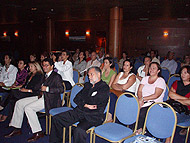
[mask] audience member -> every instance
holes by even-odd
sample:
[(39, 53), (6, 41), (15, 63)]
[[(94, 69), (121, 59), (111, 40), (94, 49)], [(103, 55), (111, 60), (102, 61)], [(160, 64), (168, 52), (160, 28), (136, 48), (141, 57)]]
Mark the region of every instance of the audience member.
[[(181, 69), (181, 80), (177, 81), (176, 81), (173, 83), (171, 88), (169, 92), (169, 97), (174, 100), (179, 102), (184, 105), (188, 106), (189, 111), (190, 109), (190, 66), (183, 66)], [(190, 121), (190, 115), (185, 115), (185, 113), (181, 113), (184, 118), (180, 118), (180, 120), (178, 117), (178, 123), (186, 121)], [(185, 135), (187, 133), (187, 129), (183, 129), (180, 131), (180, 135)], [(166, 143), (169, 143), (170, 142), (170, 138), (169, 137), (166, 141)], [(179, 112), (178, 114), (177, 112), (177, 118), (178, 116)]]
[(99, 62), (102, 64), (103, 63), (104, 55), (105, 57), (104, 52), (104, 48), (100, 48), (100, 50), (97, 57)]
[(86, 67), (85, 71), (89, 69), (88, 68), (92, 67), (90, 66), (95, 66), (100, 67), (101, 63), (97, 60), (97, 56), (96, 52), (93, 51), (91, 54), (91, 60), (89, 61), (88, 62), (86, 66)]
[(65, 84), (67, 90), (70, 90), (75, 83), (74, 84), (73, 77), (73, 70), (72, 63), (68, 60), (70, 53), (69, 51), (65, 50), (66, 51), (62, 51), (62, 57), (63, 61), (55, 62), (55, 64), (54, 64), (56, 69), (58, 70), (58, 74), (60, 74), (63, 80), (63, 81)]
[(19, 89), (11, 90), (10, 94), (6, 96), (2, 102), (1, 101), (0, 107), (1, 109), (5, 108), (2, 112), (1, 114), (3, 115), (2, 117), (2, 121), (6, 120), (7, 116), (8, 118), (8, 113), (11, 117), (15, 102), (20, 99), (27, 97), (36, 96), (37, 92), (36, 86), (39, 82), (43, 76), (43, 72), (38, 62), (32, 62), (30, 63), (29, 64), (30, 72), (28, 78), (27, 76), (27, 80), (25, 76), (24, 82), (25, 81), (27, 82)]
[(190, 66), (190, 55), (186, 55), (185, 57), (184, 55), (183, 62), (181, 63), (181, 67), (186, 66)]
[(90, 55), (88, 50), (85, 51), (86, 62), (90, 61), (91, 59)]
[(74, 62), (74, 64), (73, 68), (77, 69), (80, 73), (81, 71), (80, 76), (79, 83), (83, 83), (84, 81), (83, 80), (84, 76), (84, 72), (82, 71), (84, 71), (86, 67), (86, 63), (85, 59), (84, 52), (81, 51), (79, 54), (79, 59), (78, 60)]
[(111, 86), (116, 76), (116, 72), (111, 68), (114, 68), (114, 63), (113, 58), (109, 57), (105, 57), (103, 61), (104, 61), (104, 67), (102, 71), (102, 80), (106, 82), (109, 86), (111, 89)]
[(134, 73), (132, 73), (133, 66), (133, 62), (128, 59), (123, 62), (123, 66), (122, 70), (116, 77), (112, 85), (112, 88), (115, 90), (122, 91), (126, 91), (130, 92), (135, 93), (136, 89), (136, 77)]
[(151, 62), (151, 57), (147, 56), (144, 58), (144, 65), (140, 66), (137, 71), (137, 77), (139, 81), (141, 81), (143, 77), (144, 77), (148, 75), (149, 66)]
[(30, 58), (29, 56), (30, 59), (30, 62), (33, 62), (37, 60), (36, 58), (36, 54), (32, 53), (34, 54), (30, 54)]
[(122, 69), (124, 61), (127, 60), (128, 56), (127, 52), (123, 51), (122, 53), (122, 57), (119, 62), (119, 68)]
[(57, 143), (62, 142), (63, 132), (63, 127), (69, 128), (67, 127), (71, 126), (73, 123), (80, 122), (74, 130), (73, 137), (73, 142), (76, 143), (80, 142), (81, 143), (86, 143), (87, 133), (86, 135), (86, 130), (93, 126), (97, 126), (101, 124), (104, 120), (104, 111), (108, 101), (109, 92), (109, 88), (107, 84), (101, 80), (101, 71), (99, 67), (91, 67), (87, 70), (90, 82), (85, 83), (84, 88), (78, 93), (74, 99), (74, 101), (77, 105), (77, 107), (72, 110), (55, 115), (52, 119), (52, 125), (51, 132), (49, 140), (50, 143)]
[(2, 68), (0, 78), (0, 92), (4, 92), (5, 91), (1, 88), (4, 87), (9, 87), (13, 85), (16, 79), (16, 75), (18, 71), (18, 70), (15, 66), (11, 64), (12, 60), (12, 59), (11, 55), (7, 54), (5, 54), (4, 59), (4, 63), (5, 63), (3, 67)]
[(138, 129), (136, 133), (138, 134), (142, 132), (142, 128), (144, 124), (146, 113), (149, 107), (152, 103), (159, 102), (163, 102), (164, 93), (166, 88), (166, 86), (165, 82), (163, 78), (161, 78), (161, 69), (160, 65), (156, 62), (152, 62), (151, 64), (150, 62), (149, 72), (149, 76), (144, 77), (141, 82), (138, 89), (138, 94), (137, 92), (138, 99), (140, 106), (140, 111), (138, 125)]
[(177, 64), (175, 60), (174, 59), (174, 52), (170, 51), (167, 53), (167, 59), (165, 60), (161, 63), (161, 67), (165, 67), (169, 69), (168, 70), (170, 71), (170, 74), (175, 74), (177, 68)]
[(156, 63), (160, 64), (160, 60), (156, 57), (156, 51), (155, 50), (151, 50), (150, 54), (152, 61), (150, 62), (158, 62)]
[(72, 57), (73, 62), (77, 61), (79, 57), (80, 50), (81, 49), (77, 48), (74, 55)]
[(48, 54), (48, 52), (44, 51), (46, 52), (44, 52), (40, 55), (41, 67), (43, 63), (43, 61), (44, 59), (49, 57)]
[(53, 108), (60, 107), (61, 105), (61, 100), (60, 95), (63, 91), (62, 79), (60, 75), (53, 71), (53, 61), (50, 59), (44, 59), (43, 64), (43, 69), (46, 74), (38, 84), (36, 84), (36, 88), (38, 88), (41, 94), (40, 95), (42, 96), (36, 96), (24, 98), (16, 102), (14, 111), (12, 119), (9, 125), (10, 126), (14, 127), (14, 130), (9, 134), (5, 135), (6, 138), (9, 138), (18, 135), (22, 134), (21, 129), (24, 113), (24, 111), (26, 115), (33, 134), (33, 136), (26, 141), (31, 142), (33, 142), (44, 136), (36, 112), (37, 112), (45, 108), (46, 114), (49, 115), (49, 110)]

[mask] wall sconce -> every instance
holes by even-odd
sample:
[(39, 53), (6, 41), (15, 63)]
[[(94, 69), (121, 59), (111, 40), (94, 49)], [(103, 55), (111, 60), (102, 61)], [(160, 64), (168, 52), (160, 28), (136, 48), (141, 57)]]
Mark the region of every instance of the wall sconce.
[(67, 29), (65, 32), (65, 36), (69, 36), (69, 31)]
[(14, 34), (17, 38), (19, 35), (18, 36), (18, 31), (17, 30)]
[(169, 33), (168, 35), (168, 31), (164, 31), (163, 34), (164, 37), (168, 37)]
[(4, 32), (3, 35), (5, 38), (7, 36), (7, 32)]
[(90, 30), (87, 30), (86, 32), (86, 36), (90, 36)]

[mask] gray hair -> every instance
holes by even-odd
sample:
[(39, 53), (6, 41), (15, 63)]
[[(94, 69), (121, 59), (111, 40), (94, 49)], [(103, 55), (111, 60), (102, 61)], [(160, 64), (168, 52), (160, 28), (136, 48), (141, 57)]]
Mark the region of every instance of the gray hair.
[(100, 68), (96, 66), (91, 66), (93, 67), (88, 68), (87, 73), (88, 74), (90, 69), (95, 69), (95, 71), (97, 74), (100, 73), (100, 79), (102, 77), (102, 73)]

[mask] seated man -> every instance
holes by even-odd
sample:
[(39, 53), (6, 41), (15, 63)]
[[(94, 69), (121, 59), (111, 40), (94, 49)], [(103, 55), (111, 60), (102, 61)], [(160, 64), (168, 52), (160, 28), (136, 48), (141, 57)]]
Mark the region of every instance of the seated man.
[(67, 90), (70, 90), (75, 83), (73, 80), (73, 70), (72, 63), (68, 60), (70, 53), (69, 51), (65, 50), (63, 51), (62, 52), (62, 60), (64, 61), (56, 62), (55, 63), (55, 67), (58, 71), (58, 72), (61, 76), (63, 80), (63, 81), (65, 84)]
[(63, 127), (67, 128), (73, 124), (79, 121), (78, 127), (74, 129), (74, 143), (85, 143), (86, 141), (87, 133), (86, 135), (86, 130), (93, 126), (97, 126), (101, 124), (104, 120), (104, 111), (108, 101), (109, 95), (109, 87), (106, 83), (101, 80), (101, 71), (99, 67), (92, 67), (87, 70), (90, 82), (85, 83), (84, 88), (78, 93), (74, 99), (74, 101), (77, 105), (77, 107), (72, 110), (55, 115), (52, 119), (52, 125), (51, 132), (49, 140), (49, 142), (59, 143), (62, 142), (63, 131)]
[[(10, 134), (4, 136), (7, 138), (13, 137), (13, 136), (22, 134), (21, 133), (21, 128), (24, 115), (24, 111), (26, 115), (31, 128), (33, 133), (33, 136), (26, 141), (30, 142), (35, 141), (44, 136), (37, 116), (36, 113), (37, 112), (45, 108), (46, 113), (47, 115), (49, 114), (49, 110), (53, 108), (60, 107), (61, 105), (61, 99), (60, 95), (63, 91), (63, 89), (62, 80), (60, 75), (53, 71), (53, 63), (52, 59), (44, 59), (43, 64), (43, 69), (46, 74), (39, 83), (41, 86), (41, 92), (41, 96), (37, 96), (29, 97), (21, 99), (16, 102), (12, 119), (9, 125), (15, 128)], [(40, 87), (39, 84), (35, 86)]]
[(161, 67), (165, 67), (169, 69), (168, 70), (170, 71), (170, 74), (175, 74), (177, 67), (177, 63), (174, 59), (174, 52), (170, 51), (167, 53), (167, 59), (165, 60), (161, 63)]

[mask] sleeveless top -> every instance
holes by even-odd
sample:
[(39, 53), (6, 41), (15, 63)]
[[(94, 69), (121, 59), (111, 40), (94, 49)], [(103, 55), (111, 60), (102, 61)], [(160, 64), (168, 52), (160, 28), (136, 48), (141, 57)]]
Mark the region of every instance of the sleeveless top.
[[(130, 73), (125, 79), (120, 80), (121, 77), (123, 76), (124, 72), (121, 72), (120, 77), (119, 75), (119, 79), (117, 83), (120, 84), (126, 84), (130, 76), (135, 75), (134, 73)], [(136, 80), (133, 85), (124, 91), (127, 91), (135, 93), (136, 89)]]
[(108, 85), (110, 81), (112, 76), (117, 73), (115, 71), (111, 69), (109, 74), (106, 78), (105, 76), (105, 72), (103, 72), (102, 77), (101, 79), (107, 83)]

